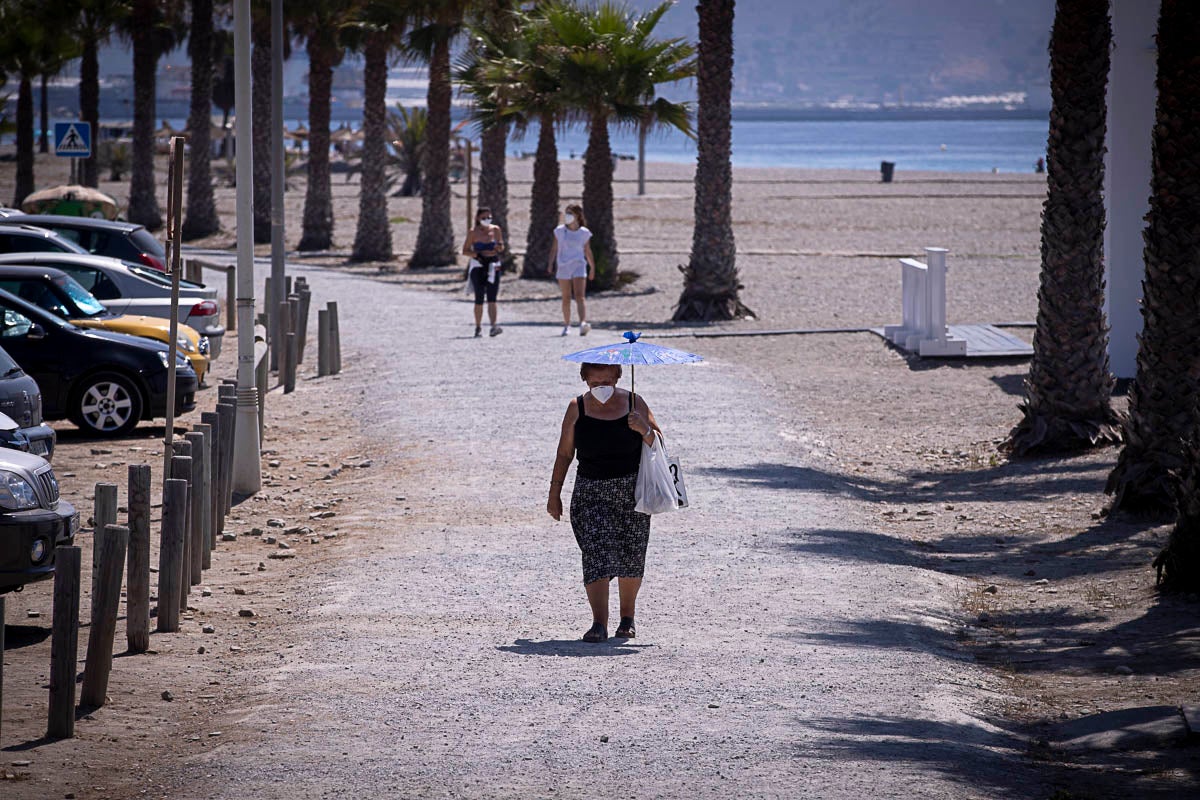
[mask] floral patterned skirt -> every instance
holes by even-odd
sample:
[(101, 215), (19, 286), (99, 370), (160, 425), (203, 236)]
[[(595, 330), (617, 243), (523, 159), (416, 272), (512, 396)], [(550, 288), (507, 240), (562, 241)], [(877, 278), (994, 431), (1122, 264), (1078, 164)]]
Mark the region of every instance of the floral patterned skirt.
[(643, 576), (650, 529), (650, 516), (634, 510), (634, 494), (637, 472), (622, 477), (607, 479), (592, 479), (577, 475), (570, 504), (570, 518), (574, 534), (581, 551), (584, 584), (615, 577), (638, 578)]

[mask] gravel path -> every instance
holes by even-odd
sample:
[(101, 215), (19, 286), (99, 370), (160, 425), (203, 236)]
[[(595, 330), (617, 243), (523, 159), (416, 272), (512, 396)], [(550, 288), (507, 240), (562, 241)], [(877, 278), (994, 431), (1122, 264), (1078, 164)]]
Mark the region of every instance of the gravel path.
[(177, 786), (216, 773), (221, 781), (203, 781), (213, 798), (424, 797), (907, 797), (944, 798), (1033, 796), (1015, 740), (982, 720), (990, 678), (956, 650), (953, 638), (956, 578), (804, 544), (809, 533), (871, 529), (861, 502), (829, 492), (818, 472), (805, 469), (808, 433), (778, 421), (757, 378), (744, 366), (723, 360), (638, 371), (637, 383), (684, 462), (693, 508), (654, 519), (636, 641), (587, 646), (577, 639), (590, 622), (569, 522), (554, 523), (543, 510), (561, 412), (583, 384), (561, 354), (604, 342), (611, 332), (559, 338), (555, 326), (522, 319), (518, 308), (502, 306), (503, 336), (471, 339), (470, 307), (459, 299), (406, 290), (333, 271), (296, 267), (342, 306), (345, 364), (339, 391), (352, 400), (351, 428), (374, 463), (354, 485), (359, 508), (340, 512), (354, 532), (331, 572), (297, 600), (290, 644), (250, 657), (246, 681), (260, 681), (244, 708), (232, 708), (222, 744), (182, 764)]

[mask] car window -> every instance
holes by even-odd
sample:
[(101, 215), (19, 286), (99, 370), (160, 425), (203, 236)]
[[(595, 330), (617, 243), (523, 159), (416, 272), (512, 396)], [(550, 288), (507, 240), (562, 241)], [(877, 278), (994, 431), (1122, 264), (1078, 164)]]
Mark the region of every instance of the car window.
[(72, 310), (62, 298), (55, 292), (51, 286), (39, 278), (24, 279), (14, 278), (0, 279), (0, 288), (10, 292), (20, 298), (45, 310), (65, 319), (72, 317)]
[(53, 279), (53, 283), (72, 301), (78, 310), (86, 316), (96, 316), (104, 313), (108, 310), (89, 292), (70, 276), (64, 275)]
[(129, 271), (141, 278), (151, 281), (161, 286), (171, 288), (171, 278), (163, 272), (146, 267), (143, 267), (131, 264), (127, 264)]
[(82, 232), (66, 228), (59, 228), (51, 226), (44, 226), (50, 228), (56, 232), (61, 237), (69, 240), (87, 249), (87, 245), (83, 240)]
[(3, 311), (2, 323), (0, 323), (0, 338), (12, 338), (24, 336), (28, 333), (33, 323), (29, 318), (13, 310), (5, 308)]
[(131, 233), (128, 238), (141, 252), (145, 252), (158, 257), (161, 260), (165, 260), (166, 253), (163, 244), (152, 234), (144, 228), (138, 228)]
[(122, 297), (115, 283), (103, 272), (93, 268), (74, 265), (61, 264), (57, 267), (68, 274), (98, 300), (116, 299)]
[(21, 369), (7, 352), (0, 348), (0, 376), (8, 376), (15, 373)]

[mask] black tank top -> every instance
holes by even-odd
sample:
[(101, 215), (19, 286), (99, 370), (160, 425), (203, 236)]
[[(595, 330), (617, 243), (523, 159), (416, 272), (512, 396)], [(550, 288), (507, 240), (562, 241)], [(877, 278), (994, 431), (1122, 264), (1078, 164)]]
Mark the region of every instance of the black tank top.
[[(575, 425), (575, 445), (579, 464), (576, 474), (591, 479), (607, 479), (625, 476), (638, 471), (640, 464), (642, 437), (628, 427), (628, 414), (612, 421), (588, 417), (585, 412), (583, 395), (577, 398), (579, 415)], [(634, 405), (630, 394), (630, 411)]]

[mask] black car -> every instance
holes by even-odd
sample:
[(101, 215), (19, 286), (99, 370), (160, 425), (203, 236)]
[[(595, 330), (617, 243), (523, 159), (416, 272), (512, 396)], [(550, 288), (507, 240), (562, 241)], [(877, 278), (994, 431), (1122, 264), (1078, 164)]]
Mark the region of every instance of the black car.
[[(67, 418), (88, 433), (112, 437), (130, 432), (140, 421), (165, 417), (169, 350), (166, 344), (130, 335), (83, 329), (0, 289), (0, 344), (41, 388), (46, 420)], [(176, 355), (176, 377), (175, 414), (194, 409), (198, 378), (185, 358)]]
[(60, 499), (58, 485), (52, 468), (43, 458), (27, 453), (0, 449), (0, 594), (20, 589), (28, 583), (49, 578), (54, 572), (55, 548), (60, 545), (71, 545), (79, 527), (79, 515), (70, 503)]
[(82, 254), (87, 254), (87, 251), (73, 241), (51, 230), (23, 223), (23, 217), (0, 219), (0, 253), (45, 252), (60, 252)]
[(56, 441), (55, 431), (43, 421), (41, 393), (35, 381), (23, 371), (7, 352), (0, 348), (0, 420), (0, 446), (29, 452), (48, 458), (52, 456)]
[(89, 253), (111, 257), (163, 271), (167, 270), (165, 248), (144, 226), (130, 222), (51, 214), (23, 215), (13, 220), (51, 230), (74, 242)]

